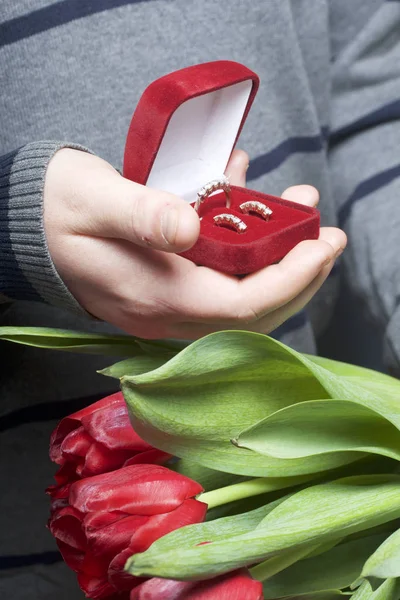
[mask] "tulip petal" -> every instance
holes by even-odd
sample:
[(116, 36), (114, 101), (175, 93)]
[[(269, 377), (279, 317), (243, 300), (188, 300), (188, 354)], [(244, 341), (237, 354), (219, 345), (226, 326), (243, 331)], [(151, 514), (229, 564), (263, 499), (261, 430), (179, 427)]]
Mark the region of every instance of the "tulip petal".
[(75, 481), (79, 478), (76, 473), (77, 462), (72, 462), (68, 461), (63, 464), (58, 470), (55, 475), (55, 479), (59, 487), (60, 486)]
[(181, 506), (171, 512), (146, 518), (142, 517), (142, 523), (138, 524), (136, 528), (131, 528), (131, 537), (129, 546), (113, 559), (109, 568), (109, 580), (118, 589), (126, 589), (125, 584), (132, 581), (132, 576), (127, 573), (123, 570), (126, 562), (131, 555), (136, 553), (145, 551), (157, 539), (175, 530), (190, 524), (198, 523), (203, 521), (205, 517), (207, 509), (207, 505), (196, 500), (188, 499), (183, 502)]
[(98, 578), (93, 577), (84, 573), (78, 573), (78, 581), (79, 585), (84, 592), (87, 598), (89, 598), (92, 600), (100, 600), (104, 598), (111, 600), (111, 598), (122, 600), (121, 596), (117, 595), (115, 589), (106, 579)]
[(60, 540), (56, 539), (56, 543), (64, 561), (70, 569), (75, 572), (79, 572), (83, 561), (85, 556), (84, 552), (77, 550), (73, 548), (67, 544), (65, 544)]
[(241, 570), (218, 577), (210, 580), (199, 582), (179, 582), (172, 580), (153, 578), (145, 582), (131, 591), (130, 600), (160, 600), (164, 598), (170, 600), (263, 600), (262, 586), (261, 582), (252, 579), (249, 573), (245, 568)]
[(108, 563), (123, 550), (130, 546), (131, 539), (137, 529), (141, 527), (150, 520), (157, 517), (134, 516), (130, 515), (103, 528), (86, 532), (87, 541), (89, 549), (93, 556), (108, 560)]
[(81, 426), (82, 419), (104, 408), (111, 407), (115, 405), (119, 406), (124, 400), (121, 392), (108, 396), (61, 420), (60, 422), (51, 435), (50, 444), (50, 457), (52, 461), (61, 464), (64, 462), (62, 455), (61, 446), (65, 438), (73, 431)]
[(89, 532), (104, 528), (128, 516), (128, 514), (120, 511), (115, 511), (111, 512), (104, 512), (88, 513), (84, 516), (83, 521), (83, 525), (85, 532)]
[(77, 511), (72, 507), (68, 506), (69, 507), (63, 508), (50, 519), (49, 528), (53, 536), (64, 543), (80, 551), (85, 551), (86, 547), (86, 540), (81, 523), (81, 517)]
[(108, 580), (114, 587), (120, 590), (130, 590), (135, 586), (146, 580), (146, 578), (134, 576), (123, 569), (132, 552), (129, 547), (128, 548), (119, 553), (111, 562), (108, 569)]
[(213, 580), (199, 582), (195, 587), (186, 594), (182, 596), (179, 600), (214, 600), (218, 597), (218, 600), (263, 600), (262, 583), (251, 578), (246, 568), (241, 570), (218, 577)]
[(130, 600), (159, 600), (163, 598), (168, 598), (168, 600), (180, 600), (186, 596), (190, 589), (192, 589), (197, 584), (194, 582), (184, 582), (159, 578), (151, 578), (132, 590), (130, 596)]
[(64, 440), (68, 435), (79, 427), (80, 423), (73, 419), (73, 416), (62, 419), (55, 429), (51, 434), (49, 454), (51, 461), (61, 465), (65, 463), (65, 459), (62, 453), (61, 447)]
[(132, 554), (136, 553), (143, 552), (157, 539), (175, 530), (191, 524), (202, 522), (206, 515), (208, 505), (193, 499), (188, 499), (181, 504), (178, 508), (171, 512), (159, 515), (155, 515), (149, 519), (139, 528), (134, 533), (131, 540), (130, 547)]
[(157, 449), (155, 448), (151, 448), (153, 449), (141, 452), (130, 458), (125, 462), (123, 466), (129, 466), (135, 464), (155, 464), (162, 465), (172, 457), (172, 455), (163, 451)]
[(49, 521), (49, 528), (52, 534), (56, 539), (57, 545), (64, 560), (71, 569), (78, 572), (80, 569), (85, 556), (86, 548), (86, 540), (81, 526), (79, 513), (70, 507), (66, 507), (58, 511)]
[(164, 467), (156, 465), (143, 465), (139, 464), (122, 468), (112, 472), (99, 475), (72, 483), (70, 490), (70, 504), (82, 513), (101, 511), (112, 511), (116, 510), (139, 515), (151, 515), (170, 511), (178, 507), (183, 501), (200, 493), (203, 488), (197, 483)]
[(80, 426), (69, 433), (64, 439), (61, 444), (61, 452), (64, 459), (65, 455), (75, 457), (79, 457), (84, 458), (91, 445), (93, 441), (91, 436), (85, 431), (84, 427)]
[(56, 480), (59, 485), (82, 478), (88, 477), (115, 470), (125, 465), (128, 460), (134, 458), (135, 454), (150, 453), (137, 462), (161, 463), (166, 461), (171, 455), (156, 450), (146, 442), (139, 437), (131, 425), (126, 404), (121, 392), (103, 399), (63, 419), (52, 434), (50, 446), (50, 458), (62, 466), (56, 475)]
[(96, 442), (93, 442), (87, 452), (83, 464), (77, 467), (77, 474), (82, 478), (89, 477), (114, 470), (120, 468), (132, 455), (132, 450), (123, 450), (111, 451), (101, 444)]
[(87, 545), (87, 550), (83, 561), (80, 570), (90, 576), (98, 578), (107, 578), (107, 574), (110, 563), (116, 555), (129, 546), (132, 534), (148, 517), (128, 516), (116, 520), (114, 515), (114, 522), (102, 528), (85, 530)]
[(102, 408), (84, 416), (81, 420), (82, 424), (91, 437), (102, 444), (110, 450), (125, 449), (140, 452), (153, 448), (138, 436), (131, 425), (126, 404), (121, 393), (113, 395), (113, 402)]
[(52, 501), (60, 499), (64, 499), (68, 500), (69, 494), (70, 484), (66, 484), (64, 485), (58, 485), (50, 486), (46, 489), (46, 493), (49, 495), (52, 500)]
[(63, 509), (69, 507), (68, 499), (66, 498), (54, 498), (56, 499), (52, 499), (50, 507), (50, 514), (52, 518), (56, 513), (57, 513)]

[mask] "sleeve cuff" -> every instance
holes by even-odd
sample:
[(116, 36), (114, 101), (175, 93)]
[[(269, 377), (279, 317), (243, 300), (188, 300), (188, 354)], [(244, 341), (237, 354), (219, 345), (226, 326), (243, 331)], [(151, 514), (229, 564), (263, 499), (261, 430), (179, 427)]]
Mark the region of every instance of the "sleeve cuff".
[(0, 293), (17, 300), (29, 300), (40, 301), (82, 314), (86, 313), (69, 291), (56, 271), (48, 250), (43, 221), (43, 194), (46, 171), (50, 160), (57, 151), (66, 147), (89, 152), (86, 148), (79, 145), (61, 142), (43, 141), (28, 144), (0, 159)]

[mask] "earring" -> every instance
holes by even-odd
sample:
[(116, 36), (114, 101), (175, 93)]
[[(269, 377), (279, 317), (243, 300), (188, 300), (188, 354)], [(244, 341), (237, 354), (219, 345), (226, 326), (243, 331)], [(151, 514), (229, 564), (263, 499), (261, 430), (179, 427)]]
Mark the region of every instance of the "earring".
[(273, 212), (269, 207), (261, 202), (257, 201), (248, 201), (241, 204), (240, 207), (241, 210), (244, 214), (255, 213), (262, 217), (264, 220), (268, 221)]
[(247, 225), (238, 217), (234, 215), (227, 213), (222, 213), (213, 217), (214, 222), (218, 226), (230, 228), (234, 230), (238, 233), (244, 233), (247, 229)]
[(225, 174), (219, 178), (209, 182), (200, 189), (197, 194), (197, 200), (194, 207), (197, 213), (198, 212), (202, 203), (214, 192), (220, 189), (225, 192), (226, 200), (226, 208), (230, 209), (231, 199), (231, 191), (229, 179)]

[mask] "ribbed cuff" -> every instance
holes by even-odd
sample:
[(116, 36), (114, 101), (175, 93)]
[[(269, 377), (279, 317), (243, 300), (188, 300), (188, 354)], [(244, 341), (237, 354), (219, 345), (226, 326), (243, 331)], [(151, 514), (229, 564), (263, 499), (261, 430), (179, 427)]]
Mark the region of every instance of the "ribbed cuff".
[(0, 293), (14, 299), (33, 300), (40, 301), (80, 313), (85, 312), (66, 287), (56, 271), (48, 250), (43, 221), (43, 194), (46, 171), (50, 160), (57, 151), (66, 147), (89, 152), (86, 148), (79, 145), (60, 142), (42, 141), (28, 144), (0, 159)]

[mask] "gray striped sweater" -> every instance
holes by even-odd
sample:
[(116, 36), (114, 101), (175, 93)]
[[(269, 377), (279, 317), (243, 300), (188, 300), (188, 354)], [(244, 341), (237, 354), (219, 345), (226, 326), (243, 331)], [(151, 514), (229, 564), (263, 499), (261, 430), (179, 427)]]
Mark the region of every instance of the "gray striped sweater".
[[(45, 325), (104, 330), (108, 327), (75, 314), (77, 305), (55, 270), (47, 250), (42, 221), (42, 192), (47, 163), (59, 147), (81, 144), (120, 168), (125, 137), (134, 107), (146, 85), (163, 74), (195, 63), (224, 59), (242, 62), (260, 75), (261, 87), (238, 144), (250, 154), (249, 186), (278, 196), (289, 185), (306, 182), (320, 189), (323, 224), (341, 225), (349, 235), (349, 248), (307, 311), (296, 315), (273, 334), (300, 350), (323, 353), (399, 372), (400, 342), (400, 260), (398, 251), (400, 172), (400, 2), (395, 0), (199, 0), (1, 0), (0, 7), (0, 293), (14, 301), (0, 306), (0, 324)], [(42, 491), (50, 479), (52, 470), (47, 460), (47, 440), (56, 420), (86, 401), (78, 398), (112, 391), (109, 383), (94, 373), (107, 360), (58, 356), (29, 349), (0, 346), (3, 351), (1, 385), (1, 456), (1, 478), (7, 479), (7, 492), (0, 501), (0, 576), (0, 597), (29, 600), (81, 599), (73, 578), (66, 572), (44, 528), (47, 506)]]

